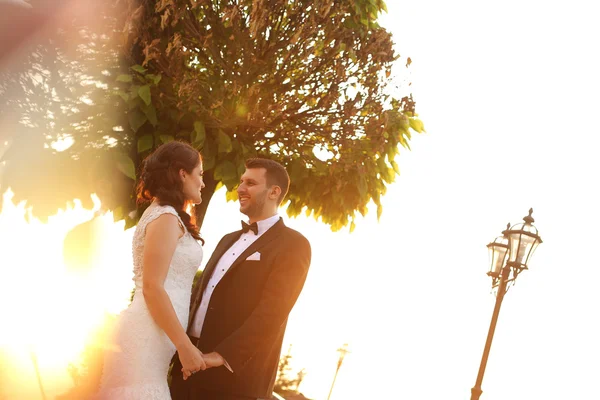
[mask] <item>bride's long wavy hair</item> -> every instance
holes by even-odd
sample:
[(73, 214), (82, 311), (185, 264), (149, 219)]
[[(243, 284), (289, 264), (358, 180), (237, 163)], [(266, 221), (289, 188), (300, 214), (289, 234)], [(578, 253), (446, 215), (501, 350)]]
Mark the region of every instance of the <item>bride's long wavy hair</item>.
[(143, 160), (141, 168), (140, 178), (137, 187), (137, 202), (139, 206), (156, 199), (161, 206), (170, 205), (175, 209), (189, 232), (195, 239), (204, 242), (199, 233), (199, 229), (196, 225), (194, 219), (185, 210), (190, 204), (189, 200), (185, 198), (183, 191), (183, 184), (178, 173), (182, 169), (191, 174), (194, 169), (202, 162), (201, 154), (189, 144), (179, 141), (172, 141), (160, 146)]

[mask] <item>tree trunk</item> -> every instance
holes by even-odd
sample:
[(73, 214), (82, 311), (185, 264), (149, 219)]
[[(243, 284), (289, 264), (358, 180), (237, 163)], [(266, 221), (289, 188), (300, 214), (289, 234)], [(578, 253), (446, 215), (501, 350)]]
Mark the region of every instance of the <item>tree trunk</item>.
[(208, 206), (215, 192), (217, 184), (213, 176), (213, 170), (204, 172), (204, 182), (205, 186), (202, 190), (202, 203), (194, 207), (194, 211), (196, 219), (196, 225), (201, 229), (207, 210)]

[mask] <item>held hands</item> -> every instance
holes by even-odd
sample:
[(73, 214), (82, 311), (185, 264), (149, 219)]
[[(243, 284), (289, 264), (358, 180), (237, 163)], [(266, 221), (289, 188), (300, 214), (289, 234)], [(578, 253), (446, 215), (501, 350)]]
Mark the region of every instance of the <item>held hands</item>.
[(207, 367), (202, 354), (199, 349), (192, 344), (190, 340), (180, 348), (178, 348), (178, 354), (182, 365), (183, 379), (185, 380), (194, 373), (198, 371), (203, 370)]
[(204, 363), (204, 368), (194, 370), (186, 369), (186, 366), (182, 362), (183, 368), (182, 366), (183, 379), (187, 380), (191, 375), (200, 370), (203, 370), (209, 368), (222, 366), (225, 362), (223, 358), (220, 354), (215, 352), (204, 354), (200, 353)]

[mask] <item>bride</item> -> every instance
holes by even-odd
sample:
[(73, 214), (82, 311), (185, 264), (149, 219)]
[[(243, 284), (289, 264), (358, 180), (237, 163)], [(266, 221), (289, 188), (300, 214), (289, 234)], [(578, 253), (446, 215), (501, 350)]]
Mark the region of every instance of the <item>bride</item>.
[(201, 155), (194, 148), (183, 142), (172, 141), (159, 147), (144, 160), (137, 190), (138, 203), (151, 202), (138, 222), (133, 238), (133, 265), (135, 293), (131, 304), (118, 318), (112, 340), (113, 349), (105, 354), (103, 373), (99, 391), (96, 397), (100, 399), (154, 399), (159, 400), (170, 399), (167, 377), (170, 361), (177, 350), (185, 376), (215, 365), (211, 357), (203, 358), (203, 354), (193, 344), (186, 333), (193, 278), (201, 262), (203, 253), (198, 230), (185, 210), (188, 203), (199, 204), (201, 200), (201, 190), (204, 186)]

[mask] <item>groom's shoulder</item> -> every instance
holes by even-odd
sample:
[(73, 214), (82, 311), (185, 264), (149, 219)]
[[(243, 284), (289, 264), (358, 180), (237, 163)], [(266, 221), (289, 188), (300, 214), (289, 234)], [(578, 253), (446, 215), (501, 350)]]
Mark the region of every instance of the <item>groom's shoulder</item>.
[(221, 237), (219, 241), (217, 243), (216, 247), (219, 247), (222, 243), (227, 241), (233, 236), (240, 233), (235, 231), (234, 232), (228, 233)]
[(228, 233), (224, 235), (221, 239), (221, 241), (223, 241), (230, 238), (240, 234), (240, 231), (234, 231), (229, 233)]
[(285, 236), (286, 240), (292, 241), (296, 243), (301, 243), (305, 244), (310, 247), (310, 243), (308, 239), (301, 233), (295, 229), (291, 228), (286, 225), (284, 230), (283, 231), (283, 235)]

